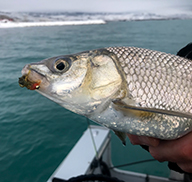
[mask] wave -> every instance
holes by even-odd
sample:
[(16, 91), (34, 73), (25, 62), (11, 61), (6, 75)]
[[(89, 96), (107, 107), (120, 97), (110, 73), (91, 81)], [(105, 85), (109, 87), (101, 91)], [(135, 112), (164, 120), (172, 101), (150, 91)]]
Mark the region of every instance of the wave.
[(73, 25), (79, 25), (96, 24), (103, 24), (107, 23), (103, 20), (86, 20), (82, 21), (58, 21), (52, 22), (54, 21), (50, 22), (16, 22), (6, 21), (0, 22), (0, 28), (7, 28), (24, 27), (28, 27), (45, 26), (56, 26)]

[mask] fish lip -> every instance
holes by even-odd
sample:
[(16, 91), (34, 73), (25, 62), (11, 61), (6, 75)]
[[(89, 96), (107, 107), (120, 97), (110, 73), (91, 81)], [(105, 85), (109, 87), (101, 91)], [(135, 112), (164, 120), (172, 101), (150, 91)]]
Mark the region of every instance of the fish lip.
[(22, 76), (28, 75), (30, 71), (34, 71), (35, 72), (41, 76), (46, 77), (46, 75), (42, 73), (41, 73), (35, 69), (31, 67), (33, 64), (28, 64), (26, 65), (25, 65), (21, 72), (22, 72)]
[(32, 68), (29, 68), (30, 71), (34, 71), (35, 72), (41, 76), (44, 77), (46, 77), (46, 75), (41, 73), (36, 70)]

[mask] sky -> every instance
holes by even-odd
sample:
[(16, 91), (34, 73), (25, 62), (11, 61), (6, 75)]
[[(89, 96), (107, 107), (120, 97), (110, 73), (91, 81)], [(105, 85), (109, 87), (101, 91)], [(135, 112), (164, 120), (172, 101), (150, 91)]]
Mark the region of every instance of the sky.
[(183, 14), (187, 13), (187, 14), (192, 12), (192, 0), (0, 0), (0, 11), (14, 11), (18, 12), (23, 11), (21, 12), (36, 11), (74, 11), (97, 12), (146, 12), (160, 14), (163, 12), (165, 14)]

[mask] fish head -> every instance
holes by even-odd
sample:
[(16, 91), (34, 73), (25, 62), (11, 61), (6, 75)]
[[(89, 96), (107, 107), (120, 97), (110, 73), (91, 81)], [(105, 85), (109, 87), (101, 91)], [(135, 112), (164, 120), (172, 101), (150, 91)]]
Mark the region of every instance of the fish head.
[(22, 71), (22, 76), (19, 81), (20, 86), (25, 87), (29, 89), (34, 90), (64, 107), (76, 113), (84, 115), (88, 115), (91, 113), (105, 109), (106, 105), (114, 98), (122, 94), (122, 76), (119, 71), (117, 65), (116, 61), (114, 57), (110, 55), (104, 50), (95, 50), (80, 53), (73, 55), (60, 56), (46, 59), (41, 61), (37, 63), (32, 63), (25, 66)]

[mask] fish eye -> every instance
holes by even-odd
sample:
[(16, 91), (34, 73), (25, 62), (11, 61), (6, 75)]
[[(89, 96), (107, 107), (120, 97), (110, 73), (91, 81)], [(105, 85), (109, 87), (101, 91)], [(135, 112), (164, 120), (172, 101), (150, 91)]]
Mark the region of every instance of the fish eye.
[(59, 59), (55, 61), (55, 63), (54, 67), (57, 72), (66, 72), (69, 68), (70, 67), (69, 62), (63, 59)]
[(60, 63), (56, 65), (56, 68), (61, 71), (65, 68), (65, 64), (62, 62), (60, 62)]

